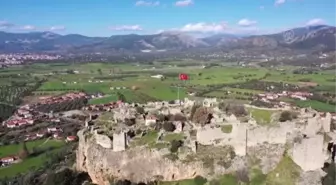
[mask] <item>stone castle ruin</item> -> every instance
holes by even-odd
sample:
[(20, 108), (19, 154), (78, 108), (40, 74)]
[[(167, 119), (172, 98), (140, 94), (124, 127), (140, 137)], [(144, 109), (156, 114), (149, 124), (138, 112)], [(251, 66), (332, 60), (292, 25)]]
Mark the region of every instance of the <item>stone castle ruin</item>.
[[(95, 130), (85, 132), (93, 133), (94, 149), (101, 150), (116, 155), (124, 155), (123, 160), (127, 158), (137, 150), (145, 153), (149, 156), (153, 157), (152, 161), (165, 161), (168, 159), (160, 159), (164, 156), (171, 155), (169, 148), (165, 148), (166, 143), (162, 142), (167, 138), (175, 136), (183, 140), (183, 145), (178, 151), (178, 159), (183, 160), (189, 156), (195, 156), (195, 158), (200, 158), (203, 152), (201, 148), (208, 147), (221, 148), (231, 146), (236, 157), (231, 159), (232, 167), (226, 167), (224, 169), (215, 165), (214, 171), (208, 173), (208, 169), (198, 163), (200, 161), (193, 161), (198, 168), (187, 166), (190, 164), (184, 164), (188, 174), (184, 175), (174, 173), (174, 169), (181, 165), (179, 161), (166, 163), (172, 171), (159, 171), (164, 174), (165, 180), (174, 180), (186, 178), (192, 178), (196, 175), (201, 175), (206, 176), (210, 174), (225, 173), (237, 170), (243, 163), (237, 161), (252, 156), (259, 156), (261, 159), (261, 164), (263, 173), (268, 173), (278, 164), (284, 153), (292, 159), (294, 163), (298, 165), (304, 173), (321, 170), (325, 162), (331, 162), (331, 152), (327, 150), (332, 140), (336, 144), (336, 132), (330, 128), (333, 121), (330, 112), (323, 115), (313, 110), (307, 110), (301, 109), (297, 118), (290, 121), (282, 122), (277, 121), (268, 125), (258, 125), (257, 121), (250, 116), (248, 121), (242, 121), (233, 114), (228, 115), (217, 107), (218, 103), (217, 99), (205, 99), (200, 101), (196, 101), (185, 99), (182, 103), (170, 104), (167, 102), (153, 102), (141, 105), (149, 115), (161, 115), (165, 116), (181, 114), (188, 118), (190, 117), (190, 110), (193, 105), (197, 104), (211, 109), (212, 118), (208, 124), (202, 125), (194, 123), (190, 120), (184, 121), (172, 121), (174, 128), (174, 132), (167, 132), (162, 128), (157, 126), (161, 122), (155, 122), (155, 124), (146, 124), (146, 116), (138, 115), (136, 111), (132, 105), (125, 105), (113, 111), (113, 127), (120, 127), (110, 137)], [(136, 120), (136, 124), (131, 126), (124, 126), (123, 120), (133, 118)], [(150, 139), (148, 135), (155, 130), (158, 132), (157, 136), (147, 144), (143, 145), (143, 143)], [(128, 131), (131, 130), (142, 130), (140, 134), (138, 132), (134, 138), (127, 135)], [(153, 178), (145, 175), (143, 176), (134, 176), (134, 180), (148, 180)], [(121, 173), (128, 174), (128, 172), (117, 172), (106, 167), (106, 173)], [(81, 143), (86, 146), (89, 141), (86, 140)], [(159, 148), (153, 149), (153, 146), (161, 146), (161, 143), (163, 148)], [(90, 151), (84, 150), (88, 153), (84, 155), (90, 155)], [(125, 168), (122, 166), (115, 166), (115, 168)], [(141, 168), (145, 168), (144, 164), (140, 164)], [(104, 158), (95, 160), (108, 160)], [(84, 162), (80, 160), (80, 165)], [(142, 145), (133, 145), (137, 143)], [(83, 150), (88, 147), (82, 147)], [(151, 149), (145, 149), (151, 146)], [(84, 169), (81, 165), (79, 168)], [(79, 159), (85, 160), (83, 157)], [(97, 169), (101, 167), (95, 166)]]

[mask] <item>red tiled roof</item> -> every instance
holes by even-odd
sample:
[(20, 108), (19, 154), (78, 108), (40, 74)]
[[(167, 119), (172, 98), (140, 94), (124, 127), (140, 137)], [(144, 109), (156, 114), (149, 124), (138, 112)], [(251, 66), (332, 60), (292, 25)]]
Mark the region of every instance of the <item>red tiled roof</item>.
[(78, 138), (75, 136), (67, 136), (68, 141), (69, 140), (74, 140)]

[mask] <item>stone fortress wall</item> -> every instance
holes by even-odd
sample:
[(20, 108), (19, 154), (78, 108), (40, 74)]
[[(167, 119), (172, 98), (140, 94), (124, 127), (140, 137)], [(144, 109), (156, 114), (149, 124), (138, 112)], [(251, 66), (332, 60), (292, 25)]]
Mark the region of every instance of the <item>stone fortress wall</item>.
[[(293, 161), (302, 168), (303, 171), (312, 171), (320, 169), (328, 157), (326, 153), (326, 149), (323, 134), (328, 134), (336, 141), (336, 134), (330, 131), (331, 116), (328, 112), (324, 118), (312, 110), (307, 112), (302, 110), (297, 120), (281, 123), (276, 123), (269, 126), (259, 126), (252, 118), (247, 122), (241, 122), (233, 115), (229, 116), (225, 114), (216, 107), (217, 99), (206, 99), (201, 102), (204, 107), (213, 107), (213, 118), (210, 124), (202, 127), (198, 126), (194, 127), (197, 131), (196, 138), (190, 141), (191, 145), (192, 151), (196, 152), (197, 149), (196, 144), (221, 146), (230, 145), (233, 147), (237, 156), (244, 156), (248, 155), (249, 147), (259, 147), (266, 143), (276, 145), (288, 145), (289, 148), (287, 154), (292, 157)], [(103, 156), (99, 154), (97, 146), (99, 145), (110, 155), (119, 155), (116, 157), (121, 158), (123, 153), (134, 152), (126, 150), (127, 146), (127, 140), (125, 132), (113, 133), (113, 140), (107, 136), (100, 134), (95, 130), (88, 131), (93, 133), (96, 146), (85, 144), (82, 135), (80, 138), (80, 145), (83, 141), (82, 147), (78, 153), (85, 153), (85, 157), (78, 155), (78, 169), (82, 169), (89, 171), (93, 174), (98, 174), (97, 181), (104, 181), (105, 179), (99, 175), (98, 171), (99, 167), (93, 164), (88, 165), (84, 162), (89, 162), (87, 158), (95, 158), (99, 157), (104, 160), (107, 156)], [(181, 105), (179, 104), (168, 105), (168, 102), (150, 103), (145, 105), (146, 111), (159, 111), (160, 114), (173, 114), (181, 112), (181, 106), (185, 108), (190, 107), (197, 102), (186, 99)], [(178, 174), (175, 178), (180, 179), (191, 177), (195, 174), (202, 174), (206, 173), (200, 164), (193, 166), (187, 166), (183, 169), (189, 172), (185, 175)], [(114, 121), (116, 122), (133, 116), (134, 112), (126, 106), (114, 112)], [(158, 153), (149, 153), (144, 151), (153, 160), (155, 164), (164, 163), (171, 166), (171, 170), (176, 170), (176, 167), (183, 164), (178, 163), (174, 164), (162, 159)], [(220, 127), (225, 125), (231, 125), (232, 129), (231, 133), (224, 133)], [(170, 180), (174, 180), (169, 175), (173, 173), (164, 173), (160, 167), (156, 172), (165, 174), (165, 179)], [(112, 164), (119, 168), (126, 168), (122, 163)], [(178, 132), (182, 131), (182, 126), (177, 124)], [(111, 174), (118, 174), (119, 171), (105, 172)], [(137, 176), (133, 178), (138, 180), (146, 177)], [(104, 170), (111, 170), (108, 166), (104, 166)], [(108, 163), (111, 163), (115, 159), (109, 158)], [(96, 169), (87, 169), (94, 165)], [(127, 168), (128, 171), (133, 171), (137, 168), (131, 169)], [(131, 175), (124, 173), (125, 177)], [(95, 153), (90, 150), (94, 148)], [(93, 148), (86, 148), (90, 146)]]
[[(316, 170), (322, 168), (327, 156), (324, 138), (322, 134), (330, 134), (333, 136), (336, 134), (330, 133), (331, 114), (327, 113), (325, 117), (320, 117), (320, 114), (315, 111), (311, 110), (308, 112), (302, 111), (298, 119), (290, 122), (278, 123), (271, 126), (259, 126), (249, 123), (242, 123), (233, 116), (227, 116), (216, 108), (215, 107), (214, 116), (215, 121), (212, 122), (212, 125), (208, 125), (197, 130), (197, 142), (204, 145), (232, 145), (237, 155), (244, 156), (247, 154), (246, 149), (264, 143), (285, 145), (287, 142), (292, 143), (291, 149), (288, 153), (292, 158), (294, 162), (300, 166), (305, 171)], [(223, 133), (218, 125), (228, 125), (232, 125), (232, 133)], [(293, 138), (301, 138), (300, 142), (294, 142)], [(211, 98), (211, 104), (214, 104)]]

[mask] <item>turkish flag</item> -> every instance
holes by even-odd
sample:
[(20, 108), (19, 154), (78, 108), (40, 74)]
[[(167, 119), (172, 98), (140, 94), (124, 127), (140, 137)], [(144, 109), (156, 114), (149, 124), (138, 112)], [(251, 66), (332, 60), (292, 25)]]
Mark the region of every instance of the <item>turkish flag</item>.
[(186, 74), (179, 74), (179, 79), (182, 80), (188, 80), (188, 75)]

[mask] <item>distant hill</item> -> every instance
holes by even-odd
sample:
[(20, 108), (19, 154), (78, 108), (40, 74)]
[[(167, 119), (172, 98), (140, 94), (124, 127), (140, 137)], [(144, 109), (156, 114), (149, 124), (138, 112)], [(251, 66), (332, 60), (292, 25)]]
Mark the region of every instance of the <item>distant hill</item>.
[(43, 32), (21, 33), (14, 33), (0, 32), (0, 52), (38, 52), (59, 51), (63, 51), (67, 49), (82, 45), (94, 43), (98, 42), (105, 39), (101, 37), (88, 37), (80, 35), (74, 34), (65, 35), (61, 35), (50, 32)]
[(109, 37), (89, 37), (77, 34), (61, 35), (50, 32), (14, 33), (0, 32), (0, 52), (69, 52), (73, 53), (80, 52), (109, 52), (111, 53), (126, 52), (173, 51), (185, 51), (196, 48), (198, 49), (207, 48), (207, 50), (212, 48), (221, 49), (254, 49), (271, 50), (285, 48), (293, 50), (297, 50), (311, 52), (321, 51), (326, 52), (336, 50), (335, 42), (336, 28), (331, 26), (321, 25), (316, 26), (297, 28), (275, 34), (240, 37), (234, 35), (224, 34), (213, 35), (205, 38), (196, 38), (184, 33), (178, 32), (164, 32), (159, 34), (147, 35), (138, 35), (134, 34), (126, 35), (117, 35)]

